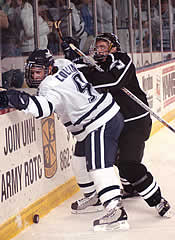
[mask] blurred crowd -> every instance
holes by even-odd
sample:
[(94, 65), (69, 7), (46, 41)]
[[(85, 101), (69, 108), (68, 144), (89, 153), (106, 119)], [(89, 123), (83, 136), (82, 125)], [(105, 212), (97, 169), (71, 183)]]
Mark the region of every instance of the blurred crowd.
[[(128, 50), (126, 47), (129, 42), (129, 20), (128, 6), (121, 1), (116, 1), (115, 10), (112, 0), (96, 0), (96, 25), (94, 22), (94, 11), (93, 0), (71, 0), (69, 4), (66, 0), (39, 0), (38, 3), (38, 38), (40, 49), (49, 48), (53, 55), (58, 55), (61, 51), (59, 38), (53, 22), (64, 16), (65, 10), (69, 6), (72, 10), (70, 17), (65, 18), (60, 27), (63, 35), (64, 36), (72, 35), (78, 42), (81, 50), (87, 53), (95, 35), (98, 33), (107, 32), (114, 32), (114, 15), (116, 19), (116, 30), (122, 45)], [(28, 56), (34, 49), (34, 11), (33, 13), (34, 4), (34, 0), (0, 0), (0, 11), (1, 51), (1, 58), (12, 56)], [(160, 51), (161, 45), (161, 40), (160, 25), (162, 19), (163, 50), (170, 50), (170, 37), (173, 36), (173, 49), (175, 49), (174, 33), (175, 31), (170, 29), (170, 25), (175, 26), (175, 0), (171, 0), (171, 8), (168, 7), (168, 0), (161, 0), (161, 14), (160, 12), (158, 0), (152, 0), (150, 8), (151, 12), (152, 49), (154, 51)], [(139, 11), (139, 0), (132, 0), (132, 25), (134, 40), (134, 52), (140, 52), (141, 42), (143, 42), (143, 48), (145, 52), (150, 50), (149, 20), (148, 7), (148, 0), (141, 0), (141, 11)], [(142, 25), (142, 32), (140, 32), (140, 25)], [(170, 31), (173, 35), (170, 36)]]
[[(1, 39), (1, 58), (13, 56), (28, 56), (34, 49), (34, 23), (33, 0), (0, 0), (0, 15), (1, 19), (0, 23)], [(59, 38), (53, 22), (56, 21), (65, 14), (65, 9), (67, 9), (67, 1), (63, 0), (38, 0), (38, 24), (39, 34), (38, 32), (39, 45), (41, 49), (49, 48), (53, 55), (57, 55), (61, 51), (60, 48)], [(72, 29), (69, 29), (68, 18), (65, 18), (60, 27), (62, 32), (63, 36), (67, 36), (71, 31), (73, 36), (79, 43), (80, 49), (87, 53), (94, 36), (93, 9), (92, 0), (72, 0), (69, 7), (72, 9), (71, 17)], [(113, 32), (112, 19), (112, 0), (97, 0), (98, 32)]]

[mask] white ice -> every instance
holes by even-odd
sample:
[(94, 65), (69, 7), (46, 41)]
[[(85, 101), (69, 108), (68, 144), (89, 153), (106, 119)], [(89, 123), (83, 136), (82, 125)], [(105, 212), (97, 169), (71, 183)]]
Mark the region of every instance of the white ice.
[[(33, 224), (18, 235), (12, 240), (141, 240), (152, 240), (156, 239), (161, 240), (175, 240), (175, 216), (169, 219), (158, 216), (155, 208), (151, 208), (140, 198), (136, 198), (128, 199), (123, 201), (126, 210), (128, 214), (128, 221), (130, 225), (130, 229), (127, 231), (101, 232), (93, 232), (92, 225), (93, 220), (103, 215), (103, 212), (80, 215), (74, 215), (70, 213), (70, 203), (82, 197), (81, 193), (79, 192), (53, 210), (46, 216), (40, 220), (38, 224)], [(162, 191), (162, 195), (168, 200), (171, 205), (173, 213), (175, 210), (174, 206), (175, 198), (175, 142), (175, 134), (165, 126), (164, 128), (150, 138), (147, 142), (143, 161), (160, 185)], [(170, 123), (175, 126), (175, 122)]]

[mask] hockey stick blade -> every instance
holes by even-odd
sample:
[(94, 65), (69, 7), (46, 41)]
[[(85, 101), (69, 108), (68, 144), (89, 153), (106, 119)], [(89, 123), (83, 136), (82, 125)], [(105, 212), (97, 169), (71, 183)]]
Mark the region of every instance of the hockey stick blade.
[(72, 14), (72, 8), (68, 8), (66, 9), (65, 10), (65, 14), (56, 21), (54, 23), (56, 29), (58, 29), (60, 24), (64, 18), (66, 18), (71, 12)]
[(67, 8), (63, 11), (65, 11), (65, 14), (56, 21), (54, 22), (55, 24), (56, 29), (57, 27), (57, 23), (61, 22), (62, 20), (68, 16), (69, 16), (70, 13), (72, 13), (72, 8)]
[(72, 8), (69, 8), (65, 9), (65, 14), (60, 18), (56, 21), (55, 20), (54, 25), (56, 29), (61, 40), (63, 40), (63, 37), (60, 29), (60, 25), (64, 18), (68, 17), (71, 12), (72, 14)]

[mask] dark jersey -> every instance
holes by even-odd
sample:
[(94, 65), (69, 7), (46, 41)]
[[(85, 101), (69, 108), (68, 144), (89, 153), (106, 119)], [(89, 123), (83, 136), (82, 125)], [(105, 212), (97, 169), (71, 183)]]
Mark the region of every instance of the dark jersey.
[(105, 72), (100, 72), (95, 69), (91, 69), (84, 67), (78, 69), (83, 72), (87, 80), (93, 84), (97, 90), (108, 91), (110, 92), (120, 107), (120, 110), (125, 118), (125, 122), (135, 120), (147, 116), (149, 113), (120, 89), (122, 88), (126, 88), (130, 91), (145, 104), (148, 105), (146, 95), (141, 89), (137, 78), (136, 73), (135, 67), (127, 53), (117, 52), (108, 56), (105, 62), (99, 64), (104, 71)]

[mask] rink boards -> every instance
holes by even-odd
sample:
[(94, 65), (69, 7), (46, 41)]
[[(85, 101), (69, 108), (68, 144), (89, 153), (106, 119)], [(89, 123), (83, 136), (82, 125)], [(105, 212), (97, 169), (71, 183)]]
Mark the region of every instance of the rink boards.
[[(22, 112), (14, 110), (5, 109), (1, 110), (0, 125), (1, 130), (0, 135), (1, 139), (0, 144), (1, 161), (0, 168), (0, 195), (1, 199), (0, 230), (0, 240), (9, 240), (29, 225), (33, 223), (33, 216), (38, 213), (41, 218), (51, 210), (76, 193), (79, 189), (71, 168), (71, 160), (74, 152), (75, 140), (67, 131), (61, 123), (54, 113), (51, 117), (41, 120), (37, 120), (30, 115), (26, 115)], [(175, 80), (175, 68), (174, 61), (166, 63), (146, 69), (137, 72), (141, 87), (147, 94), (150, 107), (155, 113), (168, 122), (175, 119), (175, 92), (174, 88)], [(156, 133), (163, 125), (153, 117), (153, 125), (152, 134)]]

